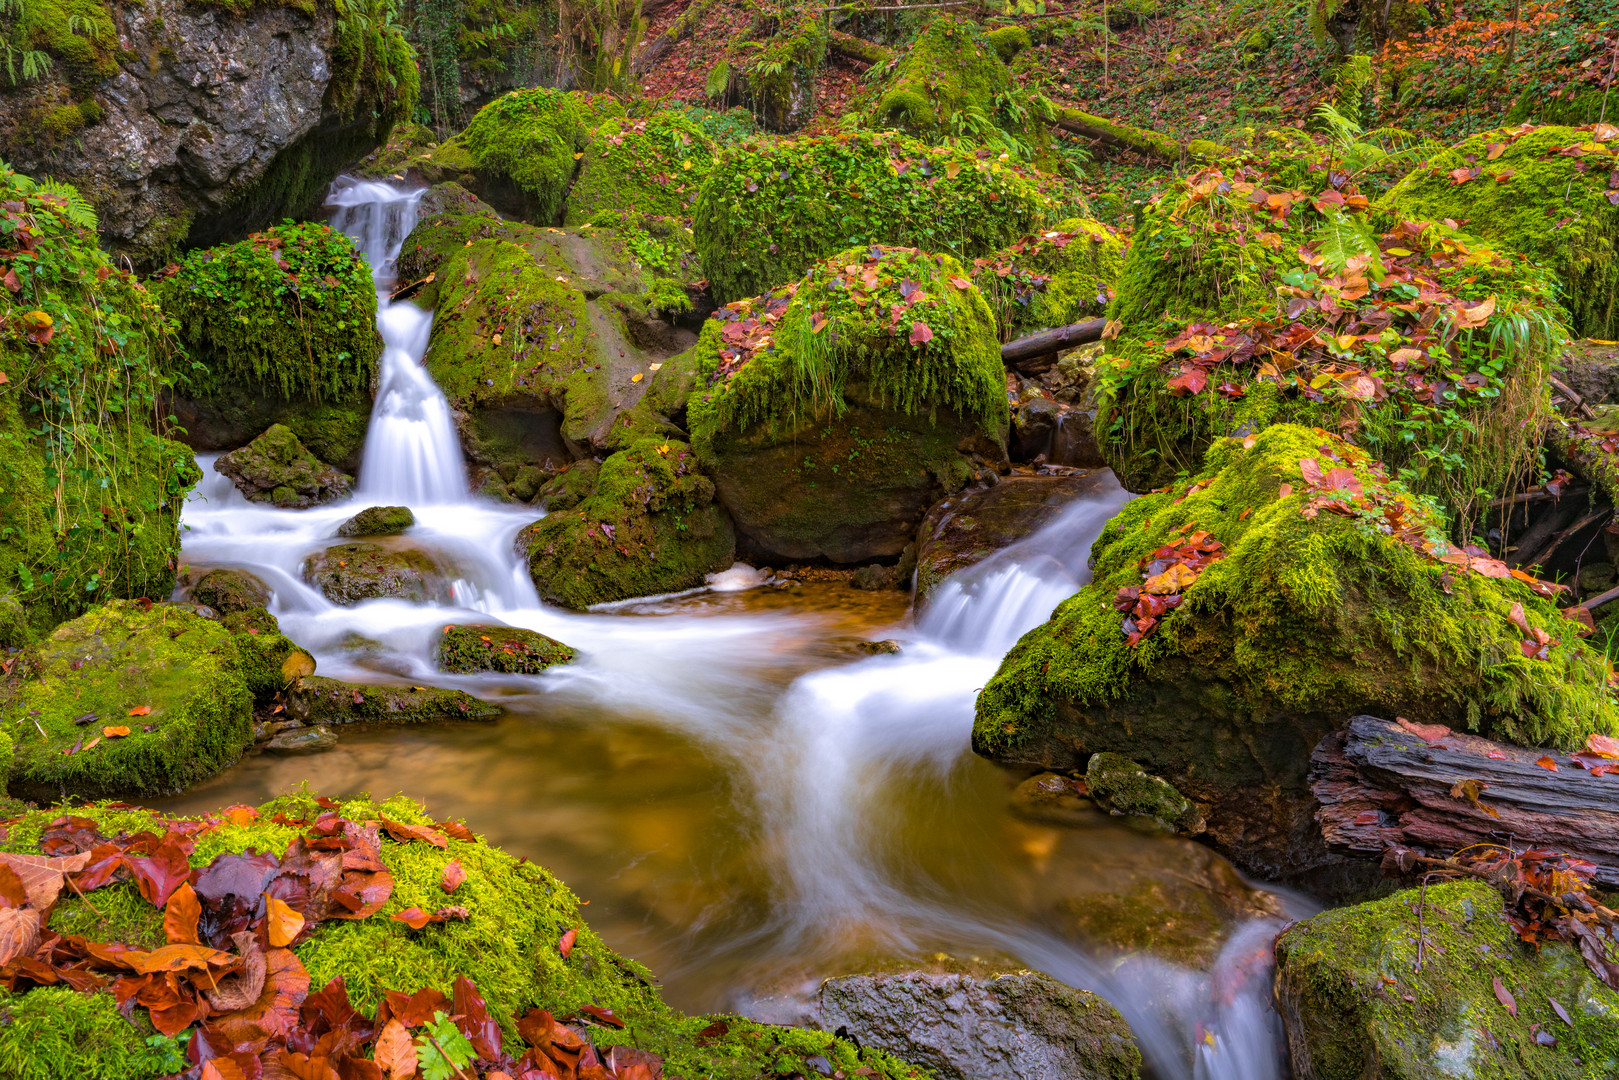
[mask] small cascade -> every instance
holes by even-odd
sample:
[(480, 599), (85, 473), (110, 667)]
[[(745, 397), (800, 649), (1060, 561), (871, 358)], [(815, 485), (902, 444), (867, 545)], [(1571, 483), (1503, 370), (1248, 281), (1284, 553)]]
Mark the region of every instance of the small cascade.
[(391, 303), (388, 292), (394, 278), (394, 265), (404, 240), (414, 226), (422, 190), (403, 190), (386, 183), (358, 181), (344, 176), (334, 184), (327, 203), (334, 207), (333, 227), (352, 237), (370, 264), (378, 289), (377, 329), (384, 345), (379, 385), (360, 470), (358, 497), (371, 502), (402, 505), (447, 504), (465, 501), (469, 496), (463, 455), (448, 402), (423, 365), (433, 317), (410, 302)]

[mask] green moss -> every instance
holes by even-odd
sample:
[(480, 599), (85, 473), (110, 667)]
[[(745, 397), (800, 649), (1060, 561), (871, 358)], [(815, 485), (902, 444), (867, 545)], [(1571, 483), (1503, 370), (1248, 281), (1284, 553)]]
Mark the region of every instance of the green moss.
[(225, 614), (265, 607), (272, 593), (258, 577), (247, 571), (227, 568), (220, 568), (207, 572), (191, 590), (191, 599), (196, 603), (205, 605)]
[(392, 598), (425, 604), (431, 593), (443, 595), (442, 574), (428, 555), (414, 548), (392, 548), (373, 542), (355, 542), (335, 545), (306, 557), (301, 571), (304, 578), (335, 604), (349, 606), (373, 599)]
[(490, 671), (505, 674), (538, 674), (551, 666), (571, 662), (576, 654), (572, 648), (543, 634), (520, 628), (492, 625), (469, 624), (445, 627), (436, 647), (435, 660), (443, 671), (463, 674)]
[(680, 111), (659, 111), (644, 119), (610, 118), (591, 132), (578, 178), (567, 195), (564, 222), (577, 225), (592, 220), (597, 211), (628, 211), (670, 218), (688, 218), (699, 187), (714, 165), (717, 149), (705, 132)]
[(222, 625), (233, 635), (240, 658), (242, 677), (256, 699), (267, 700), (283, 690), (296, 677), (313, 673), (316, 667), (313, 656), (281, 633), (278, 620), (261, 606), (224, 615)]
[(798, 279), (815, 262), (859, 243), (911, 245), (968, 259), (986, 255), (1056, 218), (1058, 202), (1041, 188), (1042, 180), (989, 153), (933, 147), (896, 134), (849, 134), (733, 150), (717, 167), (698, 195), (694, 218), (696, 245), (716, 299), (728, 303)]
[(1195, 806), (1166, 781), (1148, 774), (1133, 761), (1114, 753), (1096, 753), (1088, 761), (1085, 780), (1089, 794), (1103, 807), (1115, 814), (1152, 819), (1167, 829), (1195, 832), (1201, 829), (1201, 815)]
[(576, 156), (584, 151), (588, 129), (608, 117), (624, 115), (622, 108), (609, 96), (566, 92), (543, 87), (511, 91), (482, 108), (461, 136), (472, 163), (488, 190), (483, 194), (497, 205), (518, 207), (526, 218), (538, 224), (552, 224), (560, 217), (566, 192), (574, 177)]
[(182, 1044), (156, 1033), (145, 1019), (133, 1024), (119, 1013), (111, 993), (84, 994), (62, 987), (38, 987), (22, 995), (0, 991), (0, 1071), (10, 1080), (151, 1080), (180, 1071), (185, 1065)]
[(518, 534), (518, 550), (528, 558), (531, 575), (542, 599), (575, 609), (640, 596), (663, 594), (701, 586), (706, 574), (729, 567), (734, 557), (734, 535), (729, 518), (714, 502), (714, 482), (699, 472), (698, 459), (685, 443), (644, 437), (603, 462), (594, 491), (574, 509), (553, 513)]
[(191, 393), (204, 398), (239, 395), (244, 390), (295, 399), (349, 401), (368, 393), (382, 347), (375, 330), (376, 294), (368, 266), (348, 238), (319, 223), (276, 226), (239, 243), (192, 252), (180, 263), (178, 272), (157, 286), (164, 309), (178, 320), (181, 340), (200, 368), (179, 371)]
[[(17, 677), (7, 686), (0, 713), (18, 741), (10, 774), (12, 792), (34, 796), (134, 794), (156, 795), (176, 791), (215, 773), (238, 758), (251, 743), (251, 696), (235, 640), (228, 629), (177, 606), (114, 601), (62, 626), (26, 653)], [(131, 734), (121, 738), (103, 737), (103, 726), (128, 726)], [(97, 738), (100, 745), (68, 754), (69, 749)], [(89, 714), (95, 718), (81, 725), (74, 721)], [(135, 708), (150, 712), (131, 716)]]
[(1007, 25), (985, 33), (985, 38), (994, 49), (1001, 60), (1008, 63), (1019, 53), (1034, 46), (1027, 29), (1019, 25)]
[(347, 495), (352, 487), (352, 478), (319, 460), (304, 447), (288, 427), (276, 423), (248, 444), (215, 459), (215, 469), (229, 478), (250, 501), (270, 503), (283, 508), (305, 508)]
[(1008, 341), (1042, 329), (1066, 325), (1103, 314), (1112, 298), (1127, 246), (1118, 231), (1098, 222), (1075, 218), (1058, 223), (1052, 230), (1026, 237), (997, 253), (973, 262), (973, 279), (993, 310), (1002, 341)]
[(797, 129), (812, 117), (815, 105), (816, 77), (825, 61), (828, 45), (827, 26), (814, 13), (796, 13), (784, 10), (783, 16), (759, 13), (740, 41), (733, 41), (716, 71), (710, 73), (709, 97), (724, 97), (730, 88), (764, 128), (781, 133)]
[(536, 495), (548, 512), (572, 509), (594, 492), (600, 469), (600, 463), (589, 459), (571, 464), (544, 485)]
[[(1433, 157), (1390, 190), (1381, 203), (1392, 212), (1409, 218), (1454, 219), (1469, 230), (1555, 270), (1561, 280), (1561, 299), (1578, 337), (1619, 338), (1619, 208), (1607, 199), (1610, 172), (1619, 167), (1619, 141), (1597, 142), (1590, 128), (1553, 127), (1530, 129), (1502, 129), (1474, 136)], [(1479, 176), (1457, 184), (1453, 172), (1477, 169)], [(1581, 147), (1581, 152), (1564, 154), (1568, 147)]]
[[(1370, 903), (1323, 913), (1290, 928), (1276, 939), (1278, 1005), (1287, 1023), (1296, 1062), (1303, 1059), (1318, 1080), (1352, 1080), (1372, 1074), (1405, 1080), (1432, 1080), (1463, 1075), (1484, 1080), (1515, 1080), (1522, 1077), (1592, 1080), (1619, 1072), (1619, 994), (1598, 981), (1571, 946), (1552, 941), (1535, 949), (1519, 941), (1506, 920), (1501, 895), (1485, 882), (1437, 883)], [(1511, 1013), (1497, 997), (1496, 984), (1514, 998)]]
[[(1605, 658), (1579, 641), (1555, 607), (1518, 581), (1447, 569), (1440, 519), (1357, 450), (1320, 430), (1277, 424), (1260, 431), (1249, 450), (1239, 438), (1217, 442), (1195, 482), (1133, 501), (1108, 525), (1092, 548), (1094, 580), (1018, 643), (978, 698), (974, 749), (993, 758), (1030, 760), (1052, 750), (1124, 753), (1198, 798), (1181, 780), (1224, 788), (1279, 784), (1302, 790), (1308, 756), (1321, 736), (1358, 712), (1436, 722), (1527, 745), (1578, 747), (1589, 733), (1619, 729)], [(1132, 649), (1113, 601), (1119, 588), (1142, 585), (1142, 567), (1160, 546), (1181, 543), (1192, 530), (1208, 531), (1227, 555), (1203, 570), (1158, 630)], [(1307, 458), (1352, 471), (1366, 489), (1399, 511), (1401, 527), (1434, 548), (1431, 554), (1390, 538), (1376, 517), (1303, 512), (1310, 499), (1299, 462)], [(1556, 641), (1545, 659), (1527, 658), (1520, 647), (1521, 631), (1506, 619), (1516, 603)]]
[(456, 721), (487, 721), (499, 717), (501, 709), (459, 690), (417, 686), (403, 687), (351, 683), (320, 676), (299, 678), (290, 688), (288, 694), (288, 714), (309, 726), (357, 723), (399, 725)]
[(408, 507), (398, 506), (373, 506), (368, 507), (342, 523), (337, 530), (339, 536), (350, 537), (386, 536), (402, 534), (415, 525), (415, 517)]

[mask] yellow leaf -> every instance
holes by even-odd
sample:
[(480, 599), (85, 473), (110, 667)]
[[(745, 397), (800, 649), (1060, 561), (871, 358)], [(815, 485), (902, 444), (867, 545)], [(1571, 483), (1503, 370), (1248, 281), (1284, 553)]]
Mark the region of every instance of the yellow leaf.
[(1257, 441), (1257, 436), (1253, 434), (1249, 434), (1244, 438), (1242, 446), (1245, 450), (1250, 449), (1254, 446)]
[(576, 160), (580, 159), (584, 156), (583, 152), (578, 152), (573, 155), (574, 159)]
[(130, 734), (130, 727), (119, 725), (117, 726), (105, 726), (102, 730), (104, 736), (110, 739), (125, 737)]
[(643, 373), (638, 372), (631, 377), (631, 381), (637, 383), (642, 381), (644, 377)]
[(502, 344), (502, 334), (498, 332), (492, 336), (492, 345), (498, 346)]
[(305, 925), (305, 918), (284, 901), (274, 897), (267, 897), (267, 917), (266, 926), (270, 944), (277, 948), (289, 947)]
[(1163, 572), (1146, 580), (1141, 591), (1156, 595), (1168, 595), (1181, 592), (1197, 580), (1198, 574), (1181, 563), (1176, 563)]
[(657, 452), (661, 455), (667, 455), (670, 450), (670, 446), (668, 444), (664, 444), (657, 447)]

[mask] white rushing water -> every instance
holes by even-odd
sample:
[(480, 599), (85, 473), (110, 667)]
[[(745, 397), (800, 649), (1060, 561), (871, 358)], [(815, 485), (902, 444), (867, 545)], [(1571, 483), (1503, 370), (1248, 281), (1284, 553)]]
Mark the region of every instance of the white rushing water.
[[(333, 188), (334, 226), (351, 235), (372, 264), (379, 288), (378, 327), (387, 348), (355, 497), (342, 503), (296, 512), (249, 503), (201, 457), (205, 478), (186, 503), (184, 550), (191, 566), (242, 566), (266, 580), (284, 632), (317, 655), (320, 674), (353, 679), (397, 678), (465, 687), (496, 700), (567, 702), (607, 717), (631, 714), (686, 733), (734, 764), (740, 812), (754, 821), (773, 885), (768, 919), (735, 938), (733, 950), (786, 960), (853, 933), (879, 952), (913, 955), (952, 944), (1007, 954), (1076, 986), (1101, 991), (1127, 1015), (1157, 1077), (1203, 1080), (1269, 1080), (1280, 1076), (1279, 1026), (1268, 1004), (1270, 921), (1255, 921), (1232, 935), (1212, 973), (1200, 974), (1149, 961), (1103, 966), (1067, 941), (913, 870), (882, 826), (898, 790), (946, 801), (967, 764), (975, 698), (1009, 648), (1086, 581), (1089, 545), (1129, 496), (1113, 482), (1071, 505), (1050, 525), (941, 586), (917, 626), (895, 628), (903, 651), (812, 671), (782, 690), (762, 675), (777, 668), (784, 643), (814, 632), (813, 623), (788, 611), (698, 616), (645, 605), (582, 615), (541, 604), (512, 540), (538, 513), (472, 497), (448, 404), (423, 366), (432, 317), (409, 303), (388, 304), (393, 259), (414, 221), (419, 193), (344, 179)], [(423, 553), (442, 569), (444, 586), (430, 604), (378, 599), (350, 607), (334, 606), (300, 577), (305, 558), (337, 542), (335, 528), (362, 507), (380, 504), (408, 505), (418, 522), (399, 542)], [(579, 650), (579, 661), (537, 677), (450, 678), (434, 670), (433, 640), (447, 622), (496, 621), (556, 636)], [(716, 591), (758, 587), (767, 576), (740, 565), (714, 581)]]

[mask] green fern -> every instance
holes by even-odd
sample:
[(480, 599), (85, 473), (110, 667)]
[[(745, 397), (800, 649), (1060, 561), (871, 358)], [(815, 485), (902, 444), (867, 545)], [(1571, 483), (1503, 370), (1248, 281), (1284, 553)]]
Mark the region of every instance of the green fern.
[(721, 59), (710, 71), (706, 80), (705, 91), (708, 98), (715, 99), (722, 97), (726, 92), (730, 84), (731, 78), (731, 68), (727, 60)]
[(1327, 266), (1335, 273), (1343, 273), (1351, 259), (1362, 256), (1367, 258), (1367, 273), (1375, 280), (1381, 280), (1385, 272), (1377, 243), (1365, 225), (1340, 209), (1330, 208), (1324, 214), (1324, 223), (1318, 234), (1320, 241), (1318, 252)]
[[(95, 209), (72, 184), (50, 179), (36, 180), (17, 173), (16, 186), (24, 193), (34, 192), (56, 198), (66, 219), (76, 226), (90, 230), (97, 230), (99, 222)], [(0, 168), (7, 168), (0, 162)]]

